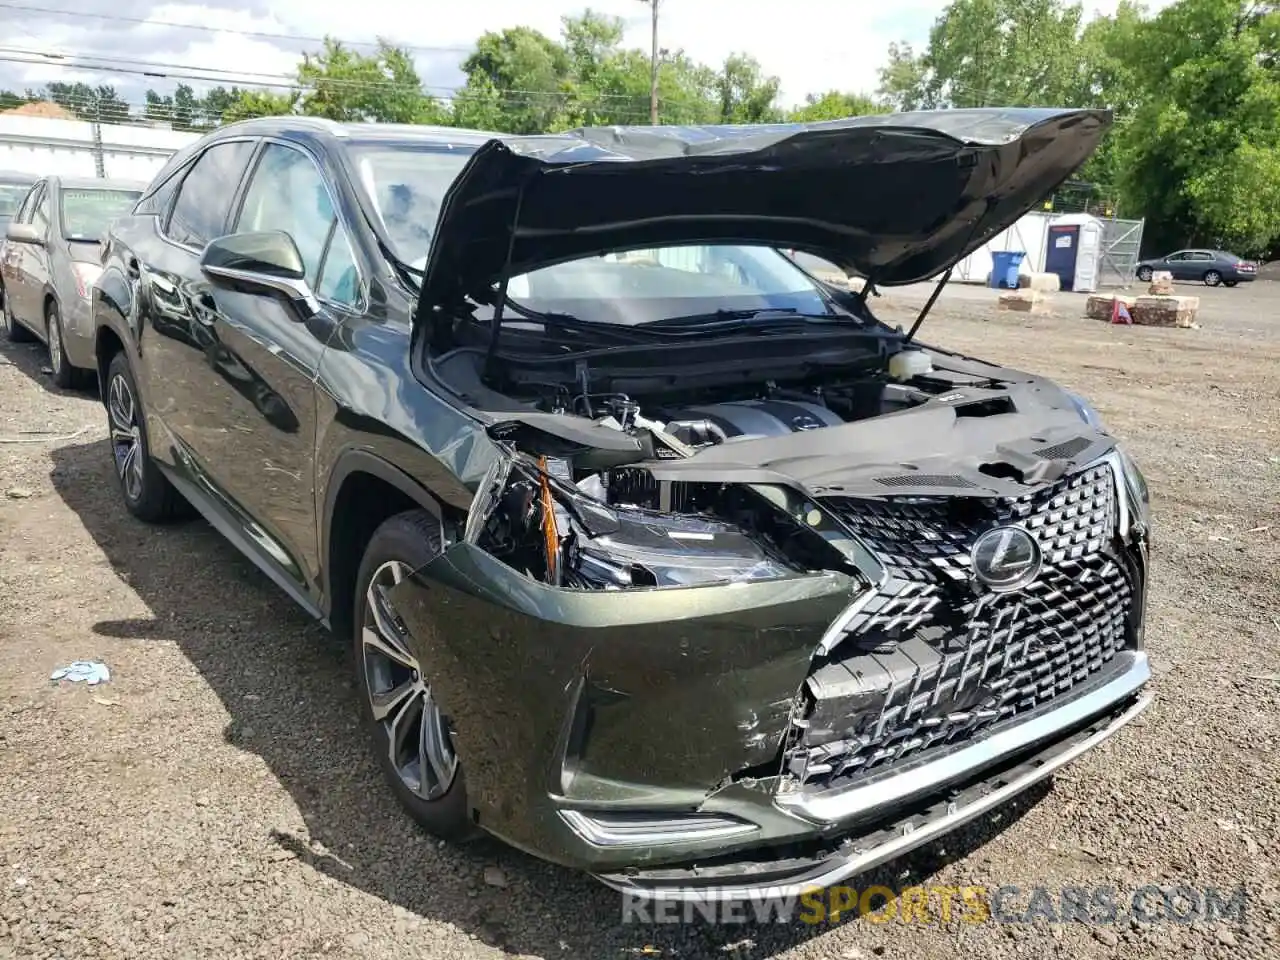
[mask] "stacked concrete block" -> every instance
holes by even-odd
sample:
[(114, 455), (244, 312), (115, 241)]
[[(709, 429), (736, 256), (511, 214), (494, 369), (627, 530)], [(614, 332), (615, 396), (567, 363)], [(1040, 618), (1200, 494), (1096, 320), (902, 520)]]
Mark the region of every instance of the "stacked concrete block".
[(1130, 311), (1135, 324), (1142, 325), (1167, 327), (1194, 328), (1200, 298), (1168, 295), (1137, 296), (1134, 306)]
[(1042, 293), (1033, 289), (1021, 289), (1000, 294), (998, 301), (998, 310), (1039, 314), (1050, 312), (1050, 306), (1049, 297)]
[(1088, 298), (1086, 305), (1086, 317), (1093, 319), (1108, 322), (1112, 320), (1115, 303), (1117, 300), (1124, 305), (1131, 315), (1136, 302), (1136, 297), (1121, 295), (1093, 295)]
[(1019, 288), (1047, 293), (1059, 292), (1061, 288), (1061, 280), (1058, 274), (1052, 273), (1026, 273), (1019, 275)]
[(1154, 271), (1151, 280), (1148, 290), (1148, 294), (1155, 296), (1168, 296), (1173, 295), (1173, 283), (1171, 271)]

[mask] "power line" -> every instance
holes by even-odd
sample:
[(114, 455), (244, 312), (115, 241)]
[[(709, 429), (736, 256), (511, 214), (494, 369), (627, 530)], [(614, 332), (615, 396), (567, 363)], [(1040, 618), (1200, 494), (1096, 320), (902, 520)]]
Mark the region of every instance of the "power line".
[[(230, 33), (253, 38), (284, 40), (305, 43), (324, 43), (326, 38), (264, 31), (238, 30), (196, 24), (77, 11), (14, 3), (0, 0), (0, 7), (18, 11), (76, 18), (90, 18), (98, 20), (184, 29), (214, 33)], [(413, 45), (397, 45), (407, 49), (424, 52), (447, 52), (470, 54), (475, 47)], [(343, 45), (375, 47), (379, 45), (378, 41), (353, 41), (343, 40)]]
[[(165, 79), (186, 79), (212, 83), (244, 84), (275, 89), (307, 89), (308, 85), (303, 83), (295, 76), (287, 74), (194, 67), (182, 64), (94, 54), (63, 53), (0, 45), (0, 61), (82, 70), (88, 72), (98, 71)], [(452, 99), (466, 86), (414, 85), (394, 80), (359, 80), (340, 78), (323, 78), (323, 85), (341, 88), (395, 90), (412, 90), (443, 99)], [(570, 98), (576, 95), (573, 91), (513, 89), (501, 90), (503, 94)], [(632, 100), (636, 98), (624, 94), (596, 93), (595, 99)], [(41, 59), (13, 59), (2, 54), (20, 54)], [(71, 63), (70, 60), (90, 61), (94, 63)]]

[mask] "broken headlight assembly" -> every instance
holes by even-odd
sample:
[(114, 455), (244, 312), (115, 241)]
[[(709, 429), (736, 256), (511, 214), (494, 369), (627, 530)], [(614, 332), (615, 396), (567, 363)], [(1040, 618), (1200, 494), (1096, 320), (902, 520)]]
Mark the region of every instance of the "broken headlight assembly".
[[(464, 539), (535, 580), (567, 588), (606, 590), (695, 586), (781, 579), (823, 569), (865, 573), (865, 563), (876, 563), (826, 512), (799, 494), (774, 488), (721, 484), (676, 484), (678, 504), (663, 503), (668, 509), (607, 500), (606, 476), (594, 473), (575, 482), (565, 461), (513, 452), (497, 457), (479, 484), (464, 531)], [(641, 467), (613, 471), (613, 488), (633, 490), (637, 476), (649, 476)], [(671, 500), (668, 487), (662, 500)]]

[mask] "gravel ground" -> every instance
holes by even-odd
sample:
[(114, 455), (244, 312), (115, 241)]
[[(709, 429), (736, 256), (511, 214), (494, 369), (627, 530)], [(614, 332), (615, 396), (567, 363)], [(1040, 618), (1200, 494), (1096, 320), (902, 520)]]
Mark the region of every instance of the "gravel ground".
[[(1157, 513), (1150, 649), (1157, 672), (1155, 706), (1136, 724), (988, 822), (919, 852), (868, 881), (941, 885), (1112, 886), (1123, 896), (1146, 884), (1248, 887), (1244, 922), (1091, 926), (1080, 924), (877, 923), (866, 917), (815, 927), (802, 924), (641, 926), (622, 923), (619, 899), (593, 882), (486, 841), (464, 848), (442, 846), (411, 828), (381, 784), (359, 729), (344, 652), (202, 522), (154, 531), (126, 516), (111, 477), (102, 411), (94, 395), (53, 389), (37, 347), (0, 344), (0, 875), (0, 957), (547, 957), (601, 960), (634, 956), (832, 958), (1141, 957), (1182, 949), (1195, 956), (1259, 957), (1280, 955), (1278, 734), (1280, 730), (1280, 417), (1280, 284), (1262, 282), (1237, 290), (1186, 290), (1203, 296), (1200, 331), (1123, 328), (1081, 319), (1081, 297), (1058, 294), (1052, 317), (996, 314), (992, 290), (950, 289), (924, 329), (928, 340), (1053, 376), (1090, 396), (1147, 469)], [(101, 658), (113, 669), (111, 683), (95, 689), (49, 683), (50, 670), (78, 658)], [(885, 317), (906, 322), (928, 291), (912, 287), (873, 301)]]

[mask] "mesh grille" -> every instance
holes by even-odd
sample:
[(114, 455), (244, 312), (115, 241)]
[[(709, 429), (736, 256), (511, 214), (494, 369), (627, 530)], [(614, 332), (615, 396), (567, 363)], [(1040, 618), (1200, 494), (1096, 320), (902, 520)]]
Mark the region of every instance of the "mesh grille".
[[(888, 579), (846, 626), (846, 633), (809, 678), (811, 705), (807, 725), (786, 756), (786, 765), (810, 790), (844, 785), (861, 775), (936, 746), (953, 745), (1047, 702), (1099, 672), (1127, 642), (1127, 618), (1134, 591), (1125, 567), (1108, 551), (1117, 518), (1115, 483), (1105, 463), (1062, 480), (1046, 490), (1017, 499), (905, 498), (895, 501), (864, 501), (845, 498), (827, 501), (885, 563)], [(1037, 537), (1045, 560), (1041, 575), (1023, 590), (1008, 594), (979, 593), (972, 588), (969, 551), (975, 539), (991, 527), (1016, 522)]]
[(930, 475), (926, 474), (914, 475), (903, 475), (877, 478), (876, 482), (884, 486), (897, 487), (914, 487), (937, 486), (957, 488), (971, 488), (975, 486), (972, 482), (958, 475)]
[(1084, 437), (1078, 437), (1036, 450), (1036, 455), (1049, 460), (1067, 459), (1080, 453), (1091, 445), (1091, 441)]

